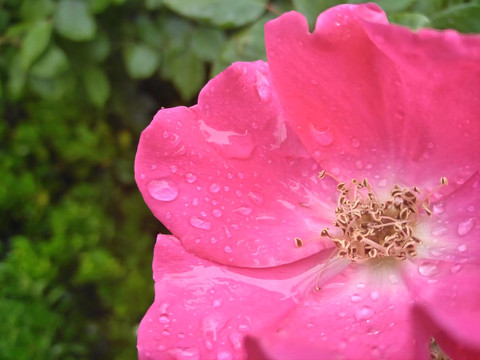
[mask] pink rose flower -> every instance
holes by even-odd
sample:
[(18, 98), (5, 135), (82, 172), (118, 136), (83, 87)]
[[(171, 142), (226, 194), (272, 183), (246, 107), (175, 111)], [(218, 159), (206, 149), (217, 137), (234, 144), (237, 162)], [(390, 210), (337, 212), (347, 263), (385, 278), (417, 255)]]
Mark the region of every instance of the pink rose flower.
[(480, 359), (480, 36), (461, 35), (453, 31), (422, 30), (416, 33), (388, 23), (384, 13), (375, 5), (340, 5), (319, 15), (314, 33), (310, 33), (305, 19), (296, 12), (287, 13), (265, 25), (268, 62), (236, 63), (205, 85), (195, 106), (160, 110), (141, 137), (135, 164), (136, 181), (151, 211), (174, 235), (158, 235), (154, 256), (155, 300), (137, 330), (139, 359), (429, 359), (429, 343), (432, 336), (453, 359)]

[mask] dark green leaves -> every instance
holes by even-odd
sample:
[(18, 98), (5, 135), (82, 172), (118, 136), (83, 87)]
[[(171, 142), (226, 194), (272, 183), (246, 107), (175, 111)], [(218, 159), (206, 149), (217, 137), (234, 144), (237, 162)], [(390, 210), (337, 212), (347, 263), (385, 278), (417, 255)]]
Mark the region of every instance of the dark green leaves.
[(71, 40), (78, 41), (83, 41), (92, 39), (95, 35), (96, 29), (96, 24), (94, 18), (89, 12), (89, 6), (82, 0), (61, 0), (58, 5), (54, 18), (54, 23), (56, 31), (61, 35)]
[(227, 0), (164, 0), (165, 5), (179, 14), (196, 20), (203, 21), (224, 28), (230, 28), (242, 26), (251, 22), (260, 17), (265, 10), (267, 0), (243, 0), (239, 1)]

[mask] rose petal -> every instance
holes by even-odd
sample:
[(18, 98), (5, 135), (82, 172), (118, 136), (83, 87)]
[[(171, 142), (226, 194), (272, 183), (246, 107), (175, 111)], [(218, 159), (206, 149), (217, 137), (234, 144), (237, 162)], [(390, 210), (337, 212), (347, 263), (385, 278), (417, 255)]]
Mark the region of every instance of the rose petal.
[(456, 263), (455, 267), (461, 267), (464, 262), (480, 264), (480, 173), (476, 172), (468, 181), (447, 197), (432, 204), (433, 215), (430, 217), (425, 216), (418, 224), (415, 230), (415, 235), (419, 237), (422, 241), (418, 248), (419, 257), (427, 259), (433, 259), (450, 261)]
[(155, 300), (140, 324), (138, 332), (138, 348), (140, 360), (177, 358), (200, 359), (218, 358), (227, 359), (241, 359), (245, 357), (243, 338), (248, 334), (277, 321), (293, 308), (298, 301), (297, 297), (305, 291), (306, 287), (312, 289), (312, 279), (318, 271), (317, 267), (327, 258), (328, 252), (310, 257), (304, 260), (275, 268), (261, 269), (231, 268), (207, 261), (187, 252), (175, 237), (159, 234), (155, 248), (153, 266), (155, 285)]
[(310, 34), (305, 19), (299, 13), (288, 13), (266, 24), (267, 55), (273, 82), (287, 118), (307, 148), (323, 167), (343, 180), (368, 177), (372, 184), (390, 184), (397, 182), (412, 186), (431, 187), (437, 184), (441, 175), (452, 179), (452, 185), (445, 190), (454, 190), (456, 181), (461, 182), (478, 170), (480, 162), (480, 84), (480, 36), (470, 37), (449, 32), (422, 31), (417, 34), (399, 26), (389, 25), (383, 12), (374, 4), (361, 5), (343, 5), (332, 8), (319, 16), (314, 34)]
[(429, 359), (429, 342), (428, 333), (415, 318), (413, 299), (397, 274), (396, 264), (382, 264), (373, 267), (353, 264), (346, 269), (317, 292), (310, 292), (297, 308), (293, 311), (278, 324), (267, 331), (263, 330), (257, 337), (262, 349), (268, 358), (277, 359), (406, 359)]
[[(179, 238), (187, 249), (205, 258), (232, 265), (262, 267), (286, 263), (308, 256), (332, 244), (319, 238), (320, 230), (333, 222), (337, 194), (333, 179), (318, 180), (319, 166), (308, 155), (301, 144), (279, 115), (278, 105), (270, 87), (268, 66), (262, 62), (250, 63), (236, 63), (206, 85), (199, 96), (199, 105), (189, 109), (183, 107), (161, 110), (146, 130), (142, 133), (135, 163), (136, 180), (146, 202), (155, 215)], [(305, 247), (296, 249), (294, 237), (304, 238)]]
[[(480, 352), (480, 266), (476, 264), (466, 264), (458, 265), (446, 262), (413, 258), (404, 268), (404, 278), (418, 306), (436, 326), (437, 332), (442, 331), (455, 341), (458, 347), (471, 347)], [(439, 346), (443, 347), (440, 339)]]

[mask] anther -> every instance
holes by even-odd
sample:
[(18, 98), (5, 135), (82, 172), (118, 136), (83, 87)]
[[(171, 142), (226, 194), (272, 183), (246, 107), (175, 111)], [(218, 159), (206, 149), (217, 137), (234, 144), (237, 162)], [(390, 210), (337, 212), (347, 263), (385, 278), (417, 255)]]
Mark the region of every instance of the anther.
[(328, 228), (326, 228), (321, 231), (321, 236), (326, 236), (330, 238), (332, 238), (331, 234), (330, 233)]
[(323, 169), (318, 175), (318, 179), (323, 179), (325, 177), (326, 173), (325, 169), (324, 171)]
[(294, 240), (295, 242), (295, 246), (298, 248), (303, 247), (304, 244), (302, 240), (301, 239), (296, 237)]
[(432, 211), (431, 211), (426, 203), (423, 203), (422, 208), (424, 209), (428, 216), (431, 216), (432, 215)]
[(445, 177), (441, 177), (440, 180), (440, 184), (443, 185), (448, 185), (448, 179)]

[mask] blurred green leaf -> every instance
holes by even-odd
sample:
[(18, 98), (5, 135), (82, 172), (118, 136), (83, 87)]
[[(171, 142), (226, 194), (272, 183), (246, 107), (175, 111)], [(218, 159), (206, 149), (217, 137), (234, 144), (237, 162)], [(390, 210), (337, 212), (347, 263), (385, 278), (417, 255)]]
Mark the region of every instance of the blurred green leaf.
[(338, 0), (293, 0), (293, 4), (295, 9), (305, 15), (310, 25), (310, 26), (314, 26), (317, 18), (319, 14), (329, 8), (338, 5), (344, 1)]
[(266, 60), (264, 37), (264, 27), (266, 22), (272, 18), (272, 15), (268, 15), (246, 29), (239, 32), (230, 38), (224, 46), (214, 64), (212, 76), (217, 74), (222, 71), (233, 62), (238, 61), (245, 61)]
[(61, 74), (66, 71), (69, 67), (69, 62), (67, 57), (65, 53), (62, 49), (55, 45), (51, 45), (43, 56), (32, 66), (31, 70), (31, 74), (43, 78), (52, 78), (57, 76)]
[(175, 86), (179, 91), (183, 99), (188, 100), (199, 91), (205, 80), (205, 69), (202, 60), (189, 51), (186, 52), (178, 53), (165, 59), (169, 65), (172, 76), (172, 80)]
[(240, 1), (224, 0), (164, 0), (165, 5), (174, 11), (181, 15), (222, 27), (227, 28), (239, 27), (249, 23), (259, 18), (265, 11), (267, 0), (244, 0)]
[(54, 18), (54, 25), (57, 32), (66, 38), (76, 41), (84, 41), (92, 39), (95, 35), (96, 29), (96, 25), (95, 20), (89, 12), (88, 4), (81, 0), (61, 0), (58, 5)]
[(41, 77), (31, 76), (29, 80), (30, 85), (32, 90), (40, 96), (45, 99), (52, 100), (58, 100), (67, 93), (68, 89), (71, 88), (71, 78), (63, 76), (52, 78), (45, 78)]
[[(408, 9), (408, 7), (412, 5), (412, 3), (416, 0), (372, 0), (371, 2), (375, 3), (381, 7), (384, 11), (388, 13), (395, 12), (404, 11)], [(348, 3), (355, 4), (361, 3), (365, 3), (365, 1), (361, 0), (349, 0)]]
[(443, 29), (451, 28), (466, 33), (471, 33), (480, 32), (480, 4), (470, 3), (459, 5), (450, 7), (441, 12), (434, 14), (431, 18), (432, 27)]
[(110, 92), (110, 84), (107, 76), (103, 70), (99, 67), (87, 67), (84, 71), (83, 79), (85, 88), (88, 96), (90, 100), (94, 105), (99, 106), (103, 106), (108, 99)]
[(23, 68), (26, 69), (34, 62), (47, 47), (49, 43), (52, 31), (52, 25), (49, 21), (42, 20), (32, 24), (27, 33), (22, 44), (20, 54)]
[(111, 46), (110, 41), (108, 35), (104, 32), (99, 31), (94, 40), (85, 44), (86, 48), (86, 52), (90, 58), (95, 62), (101, 62), (105, 61), (111, 50)]
[(430, 26), (430, 20), (424, 15), (416, 13), (397, 13), (399, 14), (394, 14), (389, 17), (390, 22), (405, 26), (411, 28), (412, 30), (416, 30)]
[(112, 255), (111, 253), (101, 249), (97, 249), (89, 252), (82, 253), (80, 257), (80, 262), (78, 271), (75, 276), (74, 281), (79, 284), (90, 282), (106, 281), (116, 279), (122, 276), (124, 272), (122, 267)]
[(163, 5), (163, 0), (145, 0), (145, 6), (147, 10), (155, 10), (161, 8)]
[(51, 0), (22, 0), (21, 3), (20, 13), (22, 17), (27, 20), (32, 21), (38, 19), (44, 19), (52, 14), (55, 8), (55, 3)]
[(13, 59), (10, 66), (8, 70), (8, 91), (10, 95), (13, 99), (18, 99), (22, 95), (25, 84), (27, 78), (26, 73), (22, 67), (19, 52)]
[(109, 0), (88, 0), (89, 6), (90, 11), (95, 14), (101, 13), (102, 12), (106, 10), (110, 4), (111, 1)]
[(220, 50), (226, 41), (226, 37), (223, 31), (215, 28), (204, 27), (200, 27), (194, 31), (192, 35), (192, 51), (199, 57), (204, 60), (208, 61), (212, 61), (216, 59)]
[(159, 65), (159, 52), (155, 50), (144, 44), (131, 44), (124, 49), (124, 58), (126, 66), (127, 71), (130, 76), (135, 79), (143, 79), (152, 76), (157, 69)]

